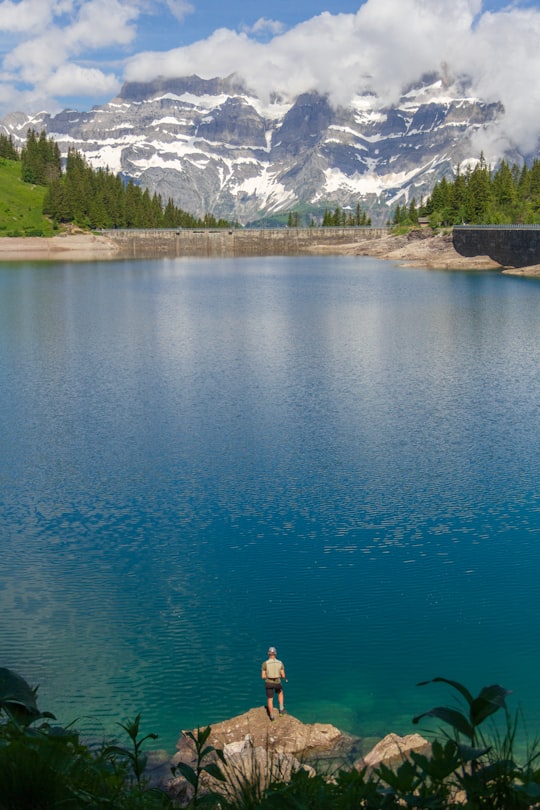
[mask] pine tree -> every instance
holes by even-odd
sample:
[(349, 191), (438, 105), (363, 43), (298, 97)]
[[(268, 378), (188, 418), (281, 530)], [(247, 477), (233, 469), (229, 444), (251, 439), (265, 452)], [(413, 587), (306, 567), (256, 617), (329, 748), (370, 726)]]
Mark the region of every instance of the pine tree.
[(489, 223), (492, 212), (492, 190), (490, 177), (488, 169), (482, 154), (479, 164), (469, 173), (467, 185), (466, 214), (467, 221), (476, 224), (484, 223), (485, 224)]
[(494, 206), (497, 210), (497, 218), (499, 222), (506, 222), (511, 223), (516, 217), (517, 190), (515, 177), (507, 163), (503, 161), (498, 169), (495, 173), (492, 180), (492, 190)]
[(125, 186), (121, 177), (103, 168), (94, 169), (76, 149), (68, 149), (64, 174), (61, 170), (60, 153), (57, 144), (43, 133), (37, 138), (35, 131), (29, 131), (26, 144), (21, 155), (23, 177), (30, 182), (41, 183), (47, 186), (43, 209), (45, 214), (58, 222), (74, 222), (84, 227), (101, 228), (230, 227), (225, 219), (218, 220), (211, 214), (206, 214), (203, 221), (176, 207), (170, 199), (164, 209), (162, 197), (155, 191), (152, 196), (148, 190), (143, 190), (131, 180)]
[(47, 139), (46, 132), (42, 131), (38, 137), (34, 130), (28, 130), (26, 143), (21, 152), (21, 174), (23, 181), (37, 185), (46, 185), (59, 177), (61, 173), (61, 160), (59, 148), (55, 141), (51, 138)]
[(21, 158), (18, 151), (14, 145), (13, 140), (11, 135), (6, 135), (0, 132), (0, 157), (5, 159), (17, 161)]

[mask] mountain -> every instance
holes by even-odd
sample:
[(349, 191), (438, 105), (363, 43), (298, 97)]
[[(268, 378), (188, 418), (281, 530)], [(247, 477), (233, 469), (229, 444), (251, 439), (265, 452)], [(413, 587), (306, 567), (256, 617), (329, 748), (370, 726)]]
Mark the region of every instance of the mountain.
[(473, 136), (504, 113), (500, 104), (488, 104), (468, 95), (465, 88), (433, 75), (408, 90), (393, 107), (384, 107), (371, 95), (359, 95), (346, 107), (332, 105), (329, 99), (314, 92), (290, 99), (277, 96), (267, 101), (257, 97), (237, 77), (206, 79), (191, 77), (125, 84), (117, 98), (86, 113), (66, 110), (54, 116), (45, 113), (29, 116), (22, 113), (9, 114), (0, 124), (0, 128), (21, 145), (29, 128), (46, 132), (57, 140), (64, 155), (71, 146), (82, 152), (93, 166), (106, 167), (125, 176), (198, 216), (208, 212), (244, 223), (292, 210), (320, 212), (326, 207), (361, 205), (370, 211), (374, 224), (386, 223), (393, 204), (428, 195), (437, 180), (452, 173), (457, 165), (479, 157), (472, 143)]

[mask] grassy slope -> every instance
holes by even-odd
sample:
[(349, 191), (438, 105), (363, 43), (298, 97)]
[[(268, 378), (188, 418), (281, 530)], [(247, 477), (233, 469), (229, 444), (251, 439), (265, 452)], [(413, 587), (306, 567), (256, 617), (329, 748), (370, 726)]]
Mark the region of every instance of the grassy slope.
[(21, 182), (21, 163), (0, 158), (0, 236), (13, 236), (40, 235), (49, 236), (54, 233), (52, 225), (42, 214), (42, 207), (45, 188)]

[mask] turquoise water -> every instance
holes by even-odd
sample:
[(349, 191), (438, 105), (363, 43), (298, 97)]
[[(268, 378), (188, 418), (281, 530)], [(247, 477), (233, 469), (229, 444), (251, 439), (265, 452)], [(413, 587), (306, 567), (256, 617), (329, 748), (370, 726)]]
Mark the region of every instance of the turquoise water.
[(0, 666), (11, 666), (39, 687), (40, 705), (96, 735), (115, 731), (115, 722), (142, 712), (144, 730), (158, 732), (161, 745), (172, 750), (180, 729), (219, 721), (265, 701), (259, 667), (271, 643), (287, 666), (286, 705), (303, 721), (331, 722), (362, 737), (412, 731), (411, 716), (449, 698), (442, 688), (418, 689), (416, 682), (439, 675), (464, 681), (473, 690), (495, 681), (514, 691), (509, 705), (524, 708), (532, 734), (540, 731), (539, 666), (540, 479), (539, 428), (540, 282), (495, 274), (420, 271), (360, 256), (17, 265), (0, 266), (0, 444)]

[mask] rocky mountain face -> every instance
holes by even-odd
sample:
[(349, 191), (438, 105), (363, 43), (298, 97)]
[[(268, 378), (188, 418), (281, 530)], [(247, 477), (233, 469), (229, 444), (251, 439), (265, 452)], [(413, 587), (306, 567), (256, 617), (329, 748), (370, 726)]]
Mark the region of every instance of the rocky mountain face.
[(497, 119), (503, 108), (467, 96), (467, 92), (434, 76), (409, 90), (394, 107), (381, 109), (372, 95), (357, 96), (347, 108), (333, 106), (328, 98), (310, 92), (293, 99), (276, 98), (266, 101), (257, 97), (236, 78), (206, 80), (194, 77), (125, 84), (118, 97), (83, 114), (69, 109), (54, 116), (44, 113), (33, 116), (15, 113), (0, 121), (0, 130), (10, 134), (20, 146), (29, 128), (46, 132), (57, 140), (64, 155), (71, 146), (82, 152), (94, 167), (101, 166), (132, 179), (186, 210), (200, 216), (207, 212), (243, 223), (301, 208), (316, 213), (328, 208), (360, 205), (370, 211), (374, 224), (384, 224), (389, 217), (392, 205), (428, 195), (435, 182), (465, 161), (478, 158), (470, 141), (475, 132)]

